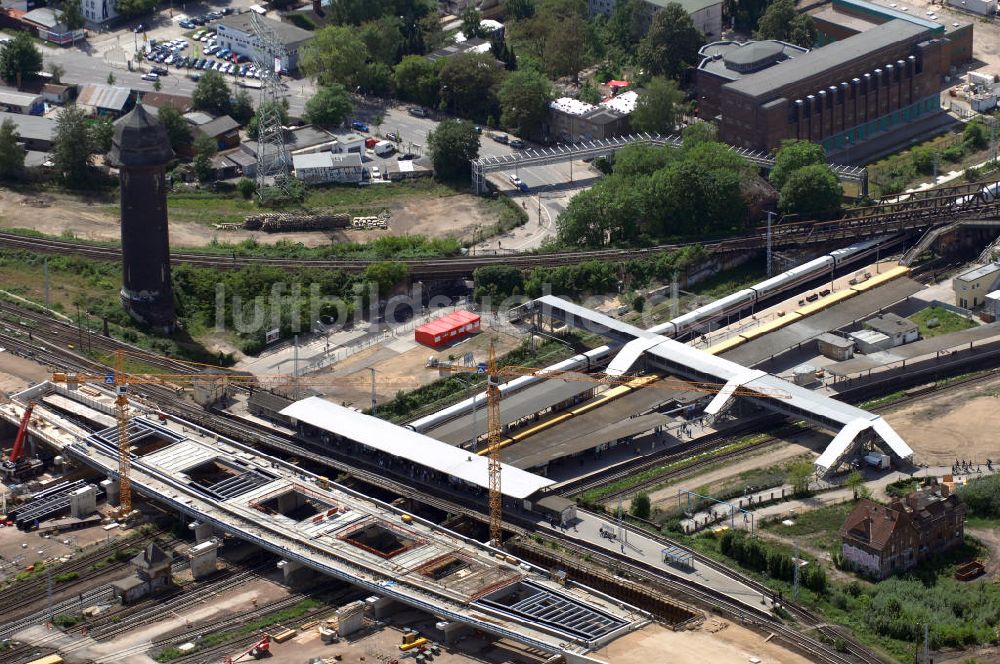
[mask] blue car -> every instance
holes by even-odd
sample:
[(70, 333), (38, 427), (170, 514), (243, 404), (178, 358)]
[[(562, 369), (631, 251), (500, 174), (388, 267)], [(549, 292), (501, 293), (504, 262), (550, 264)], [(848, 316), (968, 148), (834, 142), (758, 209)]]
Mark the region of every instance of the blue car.
[(190, 21), (186, 20), (179, 22), (180, 27), (187, 29), (192, 29), (196, 27), (197, 27), (196, 24)]
[(369, 132), (369, 126), (363, 122), (357, 121), (353, 121), (351, 127), (356, 130), (363, 132)]

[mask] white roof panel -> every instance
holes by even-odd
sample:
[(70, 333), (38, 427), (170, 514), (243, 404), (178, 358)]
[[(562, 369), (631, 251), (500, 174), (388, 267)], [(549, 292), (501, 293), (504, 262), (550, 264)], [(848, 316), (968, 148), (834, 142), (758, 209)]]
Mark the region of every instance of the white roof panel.
[[(296, 402), (282, 410), (281, 414), (402, 459), (407, 459), (482, 488), (489, 489), (488, 459), (383, 420), (338, 405), (319, 397), (311, 397)], [(502, 493), (506, 496), (518, 499), (526, 498), (541, 489), (555, 484), (552, 480), (503, 464), (502, 469)]]
[(871, 426), (871, 420), (859, 418), (848, 422), (835, 437), (820, 456), (814, 463), (825, 472), (838, 462), (852, 445), (859, 434)]
[(913, 456), (914, 452), (883, 418), (879, 417), (873, 423), (873, 427), (875, 431), (889, 447), (895, 455), (904, 460), (911, 460)]
[(637, 338), (625, 344), (610, 362), (605, 373), (610, 376), (620, 376), (628, 372), (638, 359), (648, 350), (662, 342), (661, 338)]

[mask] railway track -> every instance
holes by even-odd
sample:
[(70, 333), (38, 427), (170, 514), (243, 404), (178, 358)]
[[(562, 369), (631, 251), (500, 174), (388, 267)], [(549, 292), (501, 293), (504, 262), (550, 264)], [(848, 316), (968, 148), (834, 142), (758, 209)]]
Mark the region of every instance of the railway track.
[[(122, 552), (138, 547), (142, 547), (162, 536), (162, 530), (127, 540), (117, 541), (110, 546), (101, 547), (52, 568), (52, 573), (57, 575), (75, 573), (80, 576), (67, 582), (53, 584), (54, 589), (60, 592), (73, 587), (82, 585), (96, 578), (107, 574), (128, 565), (128, 558), (118, 558)], [(8, 621), (24, 612), (19, 610), (26, 606), (26, 597), (45, 597), (48, 586), (48, 575), (42, 575), (14, 584), (0, 593), (0, 614)], [(93, 569), (94, 565), (108, 558), (114, 558), (115, 562), (99, 569)], [(0, 625), (0, 638), (8, 631), (6, 625)], [(178, 540), (170, 538), (164, 543), (170, 547)]]
[[(452, 495), (443, 497), (430, 489), (416, 490), (400, 475), (400, 481), (394, 481), (392, 471), (383, 468), (368, 470), (363, 467), (364, 461), (357, 458), (347, 458), (328, 448), (321, 451), (314, 451), (299, 440), (283, 436), (248, 425), (208, 414), (192, 404), (186, 404), (167, 391), (156, 396), (157, 389), (151, 389), (164, 411), (172, 413), (245, 443), (278, 451), (307, 462), (349, 473), (363, 481), (452, 514), (459, 514), (479, 521), (483, 519), (482, 510), (467, 506), (468, 500)], [(841, 662), (878, 662), (877, 658), (841, 630), (821, 623), (819, 618), (802, 608), (787, 604), (787, 609), (803, 621), (808, 621), (807, 627), (841, 640), (858, 654), (836, 660), (835, 650), (815, 639), (807, 646), (826, 653), (820, 661)], [(533, 522), (518, 515), (508, 515), (508, 523), (504, 526), (511, 532), (528, 535), (532, 530)], [(60, 348), (52, 354), (59, 359), (55, 366), (72, 369), (90, 369), (78, 365), (79, 358), (74, 356), (68, 361)], [(727, 568), (719, 567), (725, 574), (746, 584), (766, 590), (763, 586)], [(696, 598), (700, 592), (705, 599), (720, 602), (708, 589), (685, 587), (684, 591)], [(948, 387), (986, 379), (986, 377), (971, 377), (948, 383)], [(694, 551), (695, 558), (700, 564), (719, 565)], [(596, 548), (587, 548), (588, 554), (594, 556), (604, 554)], [(800, 638), (794, 630), (785, 634), (789, 639)], [(930, 395), (926, 392), (912, 397), (914, 399)], [(87, 360), (92, 365), (98, 364)]]
[[(980, 220), (1000, 214), (1000, 199), (962, 201), (983, 187), (995, 184), (995, 179), (980, 183), (943, 187), (914, 194), (902, 202), (882, 202), (878, 205), (849, 210), (843, 218), (830, 222), (800, 221), (781, 223), (772, 226), (772, 242), (775, 247), (810, 244), (872, 236), (927, 228), (966, 219)], [(616, 249), (553, 253), (418, 259), (403, 259), (412, 277), (433, 278), (469, 276), (479, 267), (501, 265), (525, 268), (558, 266), (596, 260), (622, 262), (645, 256), (652, 256), (692, 245), (702, 246), (710, 253), (724, 253), (760, 249), (768, 243), (765, 229), (737, 236), (637, 249)], [(233, 255), (225, 256), (187, 252), (172, 252), (171, 257), (174, 262), (218, 269), (237, 269), (251, 265), (262, 265), (296, 270), (305, 267), (361, 272), (367, 268), (372, 259), (328, 259), (274, 258)], [(59, 239), (31, 237), (8, 232), (0, 234), (0, 246), (45, 253), (77, 255), (98, 260), (117, 261), (121, 255), (120, 248)]]

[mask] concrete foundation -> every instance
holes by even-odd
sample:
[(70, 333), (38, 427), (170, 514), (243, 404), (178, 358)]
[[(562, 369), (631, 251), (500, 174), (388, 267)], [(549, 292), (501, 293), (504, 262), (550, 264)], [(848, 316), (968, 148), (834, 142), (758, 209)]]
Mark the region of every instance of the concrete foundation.
[(70, 502), (71, 516), (78, 519), (86, 517), (96, 512), (96, 498), (97, 490), (95, 486), (91, 485), (87, 485), (76, 490), (70, 497)]
[(364, 625), (365, 603), (361, 601), (356, 601), (342, 607), (337, 610), (336, 615), (339, 635), (345, 637), (361, 629)]
[(120, 489), (119, 482), (115, 479), (109, 479), (111, 478), (103, 480), (100, 484), (105, 491), (106, 499), (108, 504), (112, 506), (118, 506), (120, 503)]
[(463, 636), (471, 632), (470, 627), (464, 623), (456, 622), (445, 622), (436, 624), (442, 629), (444, 636), (444, 643), (447, 645), (453, 645)]
[(283, 570), (284, 583), (291, 588), (301, 588), (310, 584), (315, 576), (314, 571), (297, 562), (285, 560), (278, 561), (278, 567)]
[(380, 620), (387, 617), (401, 609), (403, 607), (397, 602), (389, 598), (373, 596), (367, 599), (365, 603), (368, 609), (376, 620)]
[(207, 577), (217, 571), (217, 555), (218, 543), (214, 540), (210, 539), (193, 547), (188, 551), (188, 555), (193, 578), (197, 580)]
[(304, 502), (304, 497), (300, 494), (296, 492), (284, 494), (278, 497), (278, 512), (282, 514), (286, 514), (301, 506)]
[(195, 535), (195, 540), (196, 544), (201, 544), (211, 539), (213, 535), (213, 529), (211, 525), (195, 521), (189, 524), (189, 529), (193, 531)]

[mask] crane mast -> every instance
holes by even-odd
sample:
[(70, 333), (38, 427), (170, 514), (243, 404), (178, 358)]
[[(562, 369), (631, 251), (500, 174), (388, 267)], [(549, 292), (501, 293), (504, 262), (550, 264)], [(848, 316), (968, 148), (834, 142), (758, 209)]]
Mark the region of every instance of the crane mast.
[(501, 377), (497, 367), (494, 343), (490, 343), (487, 367), (488, 442), (489, 504), (490, 545), (499, 548), (502, 544), (502, 519), (501, 465), (500, 458), (502, 424), (500, 416), (500, 404), (501, 400), (500, 383)]
[(117, 416), (119, 467), (119, 481), (120, 503), (119, 514), (120, 518), (127, 518), (132, 511), (131, 485), (130, 474), (130, 445), (128, 431), (129, 424), (128, 417), (128, 390), (127, 379), (124, 369), (124, 359), (123, 354), (119, 349), (115, 355), (114, 375), (116, 416)]

